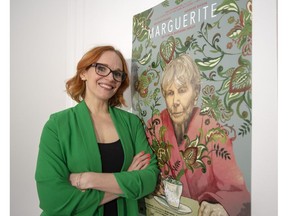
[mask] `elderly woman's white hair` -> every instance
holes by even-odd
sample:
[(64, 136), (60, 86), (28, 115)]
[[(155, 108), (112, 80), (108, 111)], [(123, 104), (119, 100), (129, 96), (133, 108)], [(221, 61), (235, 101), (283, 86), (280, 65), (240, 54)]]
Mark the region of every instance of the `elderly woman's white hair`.
[(170, 61), (168, 65), (165, 68), (162, 74), (161, 81), (161, 90), (164, 97), (165, 97), (165, 90), (170, 87), (172, 83), (174, 83), (178, 86), (181, 86), (185, 84), (191, 84), (194, 91), (196, 92), (197, 96), (199, 95), (201, 86), (201, 79), (200, 72), (196, 64), (190, 55), (186, 54), (183, 54), (178, 57)]

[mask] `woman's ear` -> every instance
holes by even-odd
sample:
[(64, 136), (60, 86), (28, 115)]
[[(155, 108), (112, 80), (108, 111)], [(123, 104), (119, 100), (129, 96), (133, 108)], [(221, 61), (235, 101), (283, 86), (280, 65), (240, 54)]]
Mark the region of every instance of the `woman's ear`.
[(80, 77), (82, 81), (86, 81), (87, 79), (85, 75), (85, 73), (81, 73), (80, 76)]

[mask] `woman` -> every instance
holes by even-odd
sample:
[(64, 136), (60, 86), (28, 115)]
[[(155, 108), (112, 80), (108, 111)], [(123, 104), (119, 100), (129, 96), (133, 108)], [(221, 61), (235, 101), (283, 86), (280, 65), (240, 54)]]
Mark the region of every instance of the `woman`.
[(138, 209), (137, 200), (142, 197), (152, 192), (155, 188), (158, 172), (156, 158), (148, 144), (143, 127), (137, 116), (115, 107), (126, 104), (122, 94), (129, 84), (127, 64), (122, 54), (111, 46), (101, 46), (94, 48), (86, 53), (78, 63), (76, 75), (66, 82), (66, 89), (71, 98), (78, 102), (76, 106), (51, 115), (44, 127), (40, 141), (38, 158), (35, 178), (36, 178), (38, 193), (40, 201), (40, 207), (43, 211), (41, 215), (90, 215), (138, 215)]
[[(227, 132), (212, 116), (206, 115), (200, 112), (200, 108), (196, 106), (200, 94), (201, 86), (201, 78), (199, 70), (191, 57), (187, 54), (183, 54), (172, 60), (166, 67), (162, 75), (161, 84), (161, 90), (167, 107), (158, 115), (154, 115), (147, 123), (147, 134), (149, 142), (154, 150), (157, 154), (161, 171), (162, 178), (172, 178), (181, 181), (183, 187), (182, 196), (199, 201), (200, 206), (197, 216), (216, 215), (224, 216), (229, 215), (250, 215), (250, 194), (247, 190), (243, 175), (238, 166), (233, 151), (232, 139), (227, 136)], [(163, 188), (159, 187), (157, 193), (163, 195)], [(162, 145), (154, 145), (159, 142)]]

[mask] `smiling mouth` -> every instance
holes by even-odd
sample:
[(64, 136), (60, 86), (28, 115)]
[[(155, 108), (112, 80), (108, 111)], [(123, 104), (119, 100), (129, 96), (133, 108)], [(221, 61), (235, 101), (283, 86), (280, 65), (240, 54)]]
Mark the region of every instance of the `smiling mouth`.
[(113, 86), (102, 83), (101, 83), (98, 85), (105, 89), (111, 90), (115, 88)]

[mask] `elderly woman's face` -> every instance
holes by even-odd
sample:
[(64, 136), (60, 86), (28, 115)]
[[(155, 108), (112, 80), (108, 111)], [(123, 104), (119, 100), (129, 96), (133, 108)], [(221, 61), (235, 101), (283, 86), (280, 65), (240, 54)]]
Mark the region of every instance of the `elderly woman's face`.
[(194, 103), (197, 96), (197, 94), (193, 89), (191, 85), (191, 84), (186, 83), (181, 85), (176, 85), (174, 81), (171, 85), (166, 88), (165, 93), (165, 99), (169, 114), (174, 124), (182, 124), (189, 120), (190, 115), (191, 116), (193, 108), (194, 108)]

